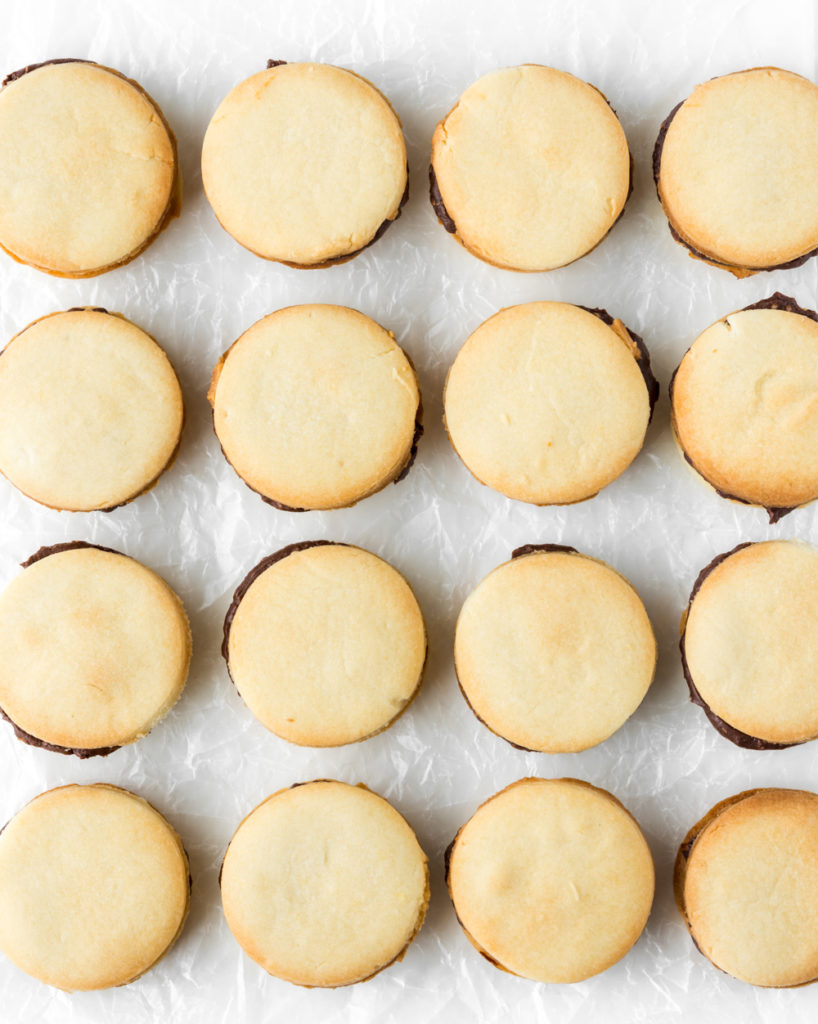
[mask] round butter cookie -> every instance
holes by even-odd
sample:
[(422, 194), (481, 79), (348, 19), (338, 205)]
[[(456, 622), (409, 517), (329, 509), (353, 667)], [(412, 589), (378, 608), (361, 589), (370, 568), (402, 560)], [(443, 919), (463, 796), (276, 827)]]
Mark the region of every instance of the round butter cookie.
[(365, 787), (319, 779), (279, 791), (257, 806), (240, 824), (226, 851), (220, 877), (222, 904), (229, 927), (246, 953), (270, 974), (306, 987), (338, 987), (366, 980), (401, 958), (423, 923), (429, 896), (428, 861), (408, 823), (388, 802)]
[(606, 236), (621, 214), (630, 191), (630, 155), (623, 128), (604, 96), (594, 87), (568, 73), (533, 63), (494, 71), (478, 79), (437, 126), (433, 137), (430, 173), (432, 204), (441, 223), (474, 255), (497, 266), (517, 271), (545, 271), (568, 264), (588, 253)]
[(534, 302), (503, 309), (478, 327), (461, 348), (449, 372), (444, 393), (445, 424), (454, 449), (477, 480), (511, 498), (539, 505), (569, 504), (590, 498), (625, 471), (641, 449), (659, 387), (651, 372), (648, 354), (640, 338), (605, 312), (557, 302)]
[(335, 746), (362, 740), (386, 729), (406, 708), (420, 688), (427, 651), (426, 633), (421, 610), (406, 580), (385, 561), (359, 547), (322, 541), (295, 543), (262, 560), (237, 588), (225, 620), (223, 652), (231, 678), (248, 707), (265, 727), (287, 741), (308, 746)]
[(181, 190), (175, 139), (159, 107), (136, 82), (109, 68), (84, 60), (58, 60), (30, 66), (5, 78), (0, 96), (0, 246), (16, 260), (57, 276), (79, 278), (94, 276), (126, 263), (139, 255), (179, 211)]
[(166, 954), (181, 932), (189, 908), (190, 886), (188, 860), (178, 834), (149, 803), (128, 791), (108, 784), (62, 786), (45, 792), (29, 803), (0, 831), (0, 950), (23, 971), (47, 984), (68, 991), (101, 989), (124, 985), (140, 977)]
[(178, 448), (185, 413), (180, 385), (166, 354), (149, 335), (121, 316), (96, 308), (82, 308), (48, 315), (34, 322), (14, 337), (0, 356), (0, 471), (24, 494), (49, 507), (74, 511), (109, 510), (127, 502), (150, 488), (172, 461)]
[(529, 545), (514, 552), (512, 559), (492, 571), (466, 599), (456, 624), (454, 650), (456, 674), (467, 704), (489, 729), (520, 748), (554, 753), (579, 751), (598, 744), (615, 732), (639, 706), (653, 679), (657, 656), (656, 642), (645, 608), (630, 583), (604, 563), (559, 545)]
[(576, 779), (524, 778), (500, 791), (482, 805), (457, 834), (447, 853), (447, 885), (459, 921), (474, 948), (498, 968), (531, 980), (558, 983), (578, 982), (601, 972), (621, 959), (641, 936), (650, 912), (654, 891), (654, 868), (651, 852), (635, 819), (612, 794)]
[(799, 986), (818, 980), (818, 796), (811, 792), (788, 789), (757, 789), (744, 792), (716, 804), (688, 833), (677, 854), (674, 878), (676, 902), (698, 950), (721, 970), (752, 985), (781, 988)]
[(771, 749), (802, 743), (818, 736), (818, 549), (796, 540), (742, 544), (712, 561), (698, 576), (682, 623), (681, 651), (684, 671), (693, 702), (701, 706), (717, 731), (741, 747)]
[(766, 508), (773, 523), (794, 508), (818, 498), (818, 315), (797, 305), (794, 300), (777, 293), (768, 299), (728, 315), (706, 329), (694, 342), (681, 361), (671, 384), (672, 419), (675, 435), (688, 463), (723, 497)]
[(698, 86), (688, 98), (675, 107), (661, 127), (654, 151), (654, 176), (660, 200), (674, 237), (691, 251), (691, 255), (743, 278), (759, 271), (798, 266), (818, 249), (818, 86), (793, 72), (765, 66), (722, 76)]
[(84, 758), (108, 753), (147, 734), (179, 698), (187, 677), (191, 653), (191, 637), (187, 618), (180, 600), (161, 577), (130, 557), (80, 541), (40, 548), (23, 566), (24, 570), (0, 595), (0, 714), (13, 724), (17, 737), (31, 745)]
[(298, 267), (318, 267), (346, 261), (375, 241), (397, 217), (408, 195), (407, 156), (400, 121), (385, 97), (369, 81), (350, 71), (324, 64), (270, 61), (267, 68), (237, 85), (217, 108), (205, 135), (202, 154), (202, 176), (205, 193), (220, 223), (241, 245), (263, 258)]
[(420, 394), (414, 368), (392, 334), (361, 313), (345, 307), (315, 304), (288, 307), (267, 316), (245, 331), (216, 365), (208, 397), (213, 407), (214, 427), (225, 456), (242, 479), (269, 503), (285, 510), (328, 509), (349, 506), (403, 477), (411, 465), (420, 433)]

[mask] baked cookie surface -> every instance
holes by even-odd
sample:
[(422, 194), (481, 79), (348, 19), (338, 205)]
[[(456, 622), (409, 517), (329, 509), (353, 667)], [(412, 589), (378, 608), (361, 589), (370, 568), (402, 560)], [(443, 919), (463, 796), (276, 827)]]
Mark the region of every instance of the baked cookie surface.
[(232, 680), (253, 714), (271, 731), (290, 742), (311, 746), (334, 746), (362, 740), (385, 729), (406, 709), (420, 687), (426, 656), (426, 633), (421, 610), (406, 580), (386, 562), (362, 548), (324, 542), (307, 542), (290, 546), (260, 562), (239, 587), (226, 617), (224, 653)]
[(488, 73), (468, 88), (434, 131), (431, 160), (432, 202), (442, 222), (470, 252), (488, 262), (504, 268), (523, 271), (544, 271), (570, 263), (589, 252), (603, 239), (621, 214), (630, 190), (630, 159), (627, 141), (617, 117), (602, 94), (592, 86), (566, 72), (529, 63)]
[(114, 70), (90, 62), (70, 60), (44, 63), (8, 77), (0, 94), (0, 246), (18, 261), (62, 277), (90, 277), (128, 262), (143, 250), (178, 211), (180, 190), (175, 140), (158, 106), (139, 85)]
[(410, 465), (419, 431), (420, 393), (412, 365), (390, 333), (363, 314), (345, 307), (314, 304), (284, 308), (257, 322), (236, 341), (215, 368), (209, 396), (213, 409), (214, 427), (226, 458), (246, 483), (272, 504), (289, 509), (327, 509), (349, 506), (399, 478)]
[(698, 86), (671, 114), (657, 140), (654, 164), (658, 194), (672, 229), (693, 254), (742, 276), (792, 263), (812, 254), (818, 245), (818, 87), (797, 73), (765, 66), (722, 76)]
[(178, 937), (188, 912), (190, 890), (188, 860), (178, 834), (146, 800), (110, 784), (70, 785), (47, 791), (26, 805), (0, 832), (0, 950), (21, 969), (44, 983), (69, 991), (109, 988), (132, 982), (161, 959)]
[(810, 792), (785, 789), (750, 790), (719, 803), (689, 831), (678, 852), (674, 878), (677, 905), (700, 952), (722, 970), (739, 979), (762, 987), (792, 987), (806, 984), (818, 979), (818, 796)]
[(685, 671), (694, 701), (702, 705), (716, 728), (738, 745), (759, 749), (796, 744), (818, 737), (818, 697), (815, 682), (818, 677), (818, 549), (799, 541), (770, 541), (743, 545), (716, 559), (699, 577), (683, 621), (682, 648)]
[(175, 457), (185, 416), (180, 385), (166, 354), (150, 336), (123, 317), (99, 309), (85, 308), (52, 314), (39, 319), (15, 336), (0, 354), (0, 471), (23, 493), (48, 507), (78, 511), (113, 508), (134, 498), (150, 487)]
[(275, 65), (235, 86), (215, 112), (205, 135), (202, 154), (202, 174), (205, 193), (220, 223), (239, 243), (259, 256), (297, 266), (318, 266), (352, 257), (373, 241), (399, 214), (407, 189), (406, 148), (399, 119), (385, 97), (365, 79), (352, 72), (326, 64), (270, 62)]
[(767, 508), (773, 522), (789, 510), (818, 498), (818, 465), (814, 456), (818, 446), (818, 323), (813, 312), (802, 309), (792, 300), (777, 293), (764, 302), (721, 318), (699, 335), (682, 360), (674, 376), (671, 391), (673, 428), (679, 444), (690, 465), (723, 496)]
[(509, 497), (539, 505), (575, 503), (591, 497), (625, 471), (641, 449), (658, 389), (643, 344), (619, 321), (568, 303), (534, 302), (504, 309), (483, 323), (465, 342), (448, 373), (444, 394), (445, 425), (456, 452), (476, 479)]
[(531, 980), (562, 983), (578, 982), (601, 972), (621, 959), (639, 938), (650, 913), (654, 890), (654, 868), (651, 853), (636, 821), (613, 795), (579, 780), (526, 778), (514, 783), (484, 803), (458, 833), (448, 853), (447, 884), (460, 923), (473, 945), (496, 966)]
[(223, 909), (233, 934), (246, 953), (272, 975), (305, 987), (337, 987), (365, 980), (402, 957), (423, 922), (429, 895), (427, 859), (409, 825), (389, 803), (364, 787), (320, 779), (277, 792), (253, 810), (238, 827), (225, 854), (220, 877)]
[(454, 649), (455, 667), (462, 692), (477, 717), (492, 731), (523, 749), (556, 753), (582, 750), (600, 743), (616, 731), (639, 706), (652, 680), (657, 658), (656, 642), (645, 608), (630, 583), (606, 564), (568, 549), (532, 546), (491, 572), (466, 599), (456, 624)]
[(83, 757), (107, 753), (146, 734), (179, 698), (187, 677), (191, 651), (191, 638), (186, 614), (178, 597), (156, 573), (125, 555), (78, 542), (41, 549), (24, 566), (24, 570), (0, 593), (0, 647), (4, 651), (0, 672), (0, 711), (11, 721), (20, 738), (37, 746)]

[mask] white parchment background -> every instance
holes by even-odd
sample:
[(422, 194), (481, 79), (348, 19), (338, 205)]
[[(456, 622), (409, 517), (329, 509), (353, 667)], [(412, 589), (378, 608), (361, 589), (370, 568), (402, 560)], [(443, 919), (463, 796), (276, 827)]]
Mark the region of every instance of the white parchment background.
[[(180, 703), (149, 737), (108, 757), (85, 762), (25, 746), (0, 727), (0, 822), (45, 788), (70, 782), (107, 781), (132, 788), (152, 801), (180, 831), (192, 859), (192, 913), (180, 941), (159, 966), (125, 989), (69, 996), (41, 986), (0, 957), (0, 1021), (255, 1022), (664, 1021), (808, 1021), (818, 1012), (818, 987), (786, 991), (757, 990), (722, 975), (697, 954), (673, 905), (670, 875), (677, 845), (687, 829), (716, 801), (750, 786), (781, 785), (818, 789), (818, 743), (763, 754), (740, 750), (716, 734), (687, 699), (677, 648), (679, 618), (696, 573), (715, 554), (745, 540), (792, 536), (818, 542), (818, 508), (797, 511), (771, 529), (762, 512), (720, 500), (687, 469), (669, 436), (667, 386), (672, 370), (698, 332), (722, 315), (781, 290), (810, 308), (818, 305), (818, 263), (742, 281), (691, 260), (670, 238), (654, 192), (649, 161), (657, 128), (671, 107), (703, 79), (746, 67), (772, 63), (816, 78), (815, 18), (810, 0), (724, 0), (581, 2), (438, 0), (237, 3), (229, 0), (1, 0), (0, 72), (58, 56), (91, 57), (139, 80), (160, 104), (178, 137), (184, 178), (183, 215), (132, 265), (90, 281), (58, 281), (0, 257), (0, 345), (39, 315), (85, 303), (118, 310), (152, 333), (167, 350), (182, 379), (188, 415), (179, 460), (151, 493), (110, 514), (62, 514), (38, 507), (0, 479), (0, 585), (39, 545), (74, 539), (97, 541), (133, 555), (163, 574), (187, 604), (194, 633), (193, 671)], [(205, 396), (211, 370), (220, 353), (254, 320), (287, 304), (316, 301), (353, 305), (393, 330), (420, 372), (427, 430), (410, 477), (350, 510), (290, 515), (268, 507), (239, 481), (218, 452)], [(603, 306), (645, 336), (663, 391), (643, 452), (622, 478), (588, 503), (565, 509), (537, 509), (507, 500), (475, 482), (450, 449), (441, 425), (441, 391), (446, 370), (468, 333), (500, 307), (539, 298)], [(217, 878), (222, 853), (239, 820), (267, 794), (291, 782), (329, 776), (366, 784), (395, 803), (415, 828), (432, 862), (432, 900), (425, 926), (403, 961), (367, 983), (335, 991), (306, 991), (269, 977), (239, 951), (221, 916)], [(198, 154), (208, 118), (232, 85), (264, 66), (267, 58), (334, 62), (365, 75), (388, 96), (402, 119), (409, 145), (411, 198), (401, 218), (376, 245), (346, 266), (299, 272), (262, 261), (240, 248), (217, 224), (202, 194)], [(456, 923), (442, 880), (442, 852), (460, 824), (493, 792), (525, 774), (576, 776), (612, 790), (640, 820), (658, 865), (656, 902), (646, 933), (628, 956), (604, 975), (574, 986), (545, 986), (500, 973), (474, 953)], [(219, 654), (222, 620), (234, 586), (260, 558), (287, 543), (316, 537), (343, 540), (366, 546), (395, 564), (414, 586), (428, 621), (432, 658), (422, 694), (394, 728), (362, 744), (322, 752), (293, 747), (262, 730), (234, 692)], [(567, 69), (603, 89), (622, 119), (635, 160), (635, 189), (621, 222), (594, 254), (551, 274), (520, 275), (486, 266), (461, 249), (437, 224), (427, 199), (428, 149), (434, 125), (478, 74), (525, 61)], [(573, 755), (534, 755), (515, 750), (479, 725), (457, 692), (451, 657), (453, 624), (463, 598), (488, 571), (526, 542), (565, 542), (611, 563), (633, 581), (646, 603), (661, 645), (658, 677), (640, 709), (614, 737), (596, 749)]]

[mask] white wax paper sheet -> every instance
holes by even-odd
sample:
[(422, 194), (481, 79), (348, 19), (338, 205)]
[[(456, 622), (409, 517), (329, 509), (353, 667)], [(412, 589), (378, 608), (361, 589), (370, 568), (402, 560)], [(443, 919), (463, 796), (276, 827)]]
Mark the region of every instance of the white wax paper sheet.
[[(650, 176), (652, 145), (661, 120), (699, 81), (733, 70), (770, 63), (816, 78), (815, 15), (810, 0), (691, 0), (679, 5), (646, 0), (509, 0), (502, 4), (473, 0), (217, 2), (213, 0), (5, 0), (0, 7), (0, 71), (56, 57), (85, 56), (137, 79), (159, 103), (178, 137), (184, 182), (183, 213), (136, 262), (93, 280), (51, 279), (0, 254), (0, 343), (42, 314), (83, 304), (119, 311), (152, 333), (168, 352), (182, 380), (188, 416), (178, 460), (150, 493), (111, 513), (71, 514), (40, 508), (0, 479), (0, 586), (13, 578), (21, 561), (41, 545), (80, 538), (122, 550), (158, 570), (181, 595), (191, 618), (195, 646), (190, 679), (181, 701), (148, 737), (103, 759), (84, 761), (25, 746), (0, 726), (0, 822), (49, 786), (102, 780), (128, 787), (153, 802), (179, 831), (192, 858), (192, 911), (181, 938), (168, 956), (142, 979), (119, 990), (70, 995), (42, 986), (0, 957), (0, 1022), (263, 1022), (655, 1021), (714, 1020), (807, 1022), (818, 1013), (818, 988), (760, 991), (721, 974), (696, 952), (672, 901), (671, 876), (676, 849), (686, 830), (718, 800), (752, 786), (818, 787), (818, 742), (774, 753), (743, 751), (717, 735), (687, 698), (678, 651), (679, 619), (696, 574), (714, 555), (746, 540), (793, 536), (818, 543), (818, 506), (798, 510), (770, 528), (762, 511), (721, 500), (686, 467), (670, 436), (667, 385), (673, 369), (695, 336), (718, 317), (781, 290), (809, 308), (818, 305), (818, 263), (741, 280), (692, 260), (670, 238)], [(313, 301), (353, 305), (394, 331), (419, 371), (426, 431), (409, 478), (345, 511), (293, 514), (274, 510), (248, 489), (222, 459), (205, 395), (214, 363), (231, 342), (256, 319), (284, 305)], [(480, 322), (504, 306), (540, 298), (605, 307), (645, 337), (663, 391), (643, 451), (625, 474), (591, 501), (573, 507), (539, 509), (509, 500), (475, 482), (451, 450), (441, 424), (443, 378), (459, 347)], [(413, 825), (432, 864), (432, 897), (426, 923), (402, 961), (366, 983), (340, 990), (305, 990), (269, 977), (241, 952), (221, 914), (217, 877), (224, 849), (240, 819), (273, 790), (317, 776), (364, 783), (393, 802)], [(325, 61), (354, 69), (386, 93), (402, 119), (409, 148), (411, 197), (402, 215), (377, 244), (346, 265), (304, 272), (265, 262), (242, 249), (218, 225), (202, 193), (198, 159), (204, 130), (221, 97), (270, 59)], [(479, 956), (461, 933), (444, 888), (442, 854), (457, 829), (488, 796), (523, 775), (574, 776), (613, 791), (637, 817), (650, 843), (657, 867), (656, 903), (644, 936), (621, 962), (600, 976), (573, 986), (540, 985), (498, 971)], [(431, 637), (428, 673), (420, 696), (393, 728), (361, 744), (326, 750), (299, 749), (269, 734), (255, 721), (232, 688), (219, 652), (223, 617), (234, 588), (256, 561), (287, 543), (316, 537), (353, 542), (380, 554), (407, 575), (423, 607)], [(569, 70), (601, 88), (621, 117), (635, 160), (634, 191), (621, 221), (593, 254), (558, 272), (522, 275), (486, 266), (459, 247), (437, 222), (428, 201), (428, 155), (433, 126), (480, 73), (526, 61)], [(456, 613), (468, 592), (518, 544), (562, 542), (611, 563), (634, 583), (646, 603), (661, 648), (657, 677), (641, 707), (616, 735), (595, 749), (572, 755), (527, 755), (494, 736), (475, 719), (458, 692), (451, 660)]]

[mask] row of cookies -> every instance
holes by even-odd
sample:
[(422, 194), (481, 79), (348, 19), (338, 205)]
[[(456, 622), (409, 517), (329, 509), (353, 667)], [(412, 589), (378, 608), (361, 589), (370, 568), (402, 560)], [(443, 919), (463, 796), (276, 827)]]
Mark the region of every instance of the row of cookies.
[[(241, 335), (217, 363), (209, 392), (215, 430), (223, 453), (242, 479), (267, 502), (286, 511), (347, 507), (403, 477), (411, 467), (422, 430), (421, 396), (413, 364), (389, 331), (357, 311), (344, 307), (315, 304), (287, 307), (260, 320)], [(479, 326), (465, 342), (450, 369), (444, 392), (444, 421), (454, 449), (477, 480), (511, 498), (540, 505), (572, 503), (588, 499), (623, 473), (640, 451), (659, 391), (642, 338), (605, 311), (554, 302), (534, 302), (502, 310)], [(25, 494), (49, 507), (79, 511), (115, 508), (148, 490), (176, 457), (184, 418), (181, 388), (167, 356), (151, 337), (123, 317), (100, 308), (78, 308), (40, 318), (11, 339), (0, 361), (0, 472)], [(673, 430), (688, 463), (724, 497), (767, 508), (772, 521), (818, 496), (818, 404), (818, 314), (779, 294), (723, 317), (700, 334), (682, 360), (670, 384)]]
[[(230, 840), (218, 874), (222, 908), (231, 932), (246, 953), (270, 974), (298, 985), (330, 988), (365, 981), (402, 958), (423, 924), (430, 895), (428, 859), (409, 824), (387, 801), (364, 786), (323, 779), (299, 784), (272, 794), (245, 817)], [(655, 874), (651, 851), (636, 820), (612, 794), (578, 779), (521, 779), (484, 802), (460, 829), (445, 854), (446, 883), (458, 920), (470, 942), (495, 967), (538, 982), (574, 983), (600, 973), (627, 955), (646, 925), (654, 898)], [(107, 988), (130, 983), (156, 964), (178, 939), (189, 911), (192, 882), (187, 855), (179, 835), (155, 808), (131, 792), (106, 784), (65, 786), (42, 793), (15, 815), (0, 834), (0, 951), (31, 976), (66, 991)], [(758, 986), (791, 987), (814, 981), (818, 975), (818, 794), (797, 790), (764, 789), (745, 792), (719, 803), (689, 831), (678, 851), (674, 880), (677, 904), (698, 949), (720, 969)]]
[[(252, 714), (272, 733), (292, 743), (324, 748), (362, 741), (388, 728), (408, 708), (422, 684), (428, 649), (425, 619), (409, 584), (399, 572), (373, 553), (349, 544), (315, 541), (292, 544), (260, 561), (238, 586), (224, 620), (222, 651), (230, 678)], [(27, 744), (81, 757), (104, 756), (144, 736), (178, 700), (188, 676), (192, 637), (181, 600), (157, 574), (130, 557), (82, 541), (41, 548), (0, 595), (0, 646), (5, 654), (0, 680), (0, 713)], [(484, 578), (464, 601), (454, 633), (454, 665), (464, 699), (484, 726), (520, 749), (552, 753), (582, 751), (600, 743), (617, 731), (638, 708), (653, 680), (658, 649), (646, 610), (630, 582), (606, 564), (566, 546), (526, 545)], [(681, 661), (691, 696), (721, 734), (742, 747), (779, 749), (818, 737), (818, 708), (813, 691), (818, 665), (818, 549), (792, 540), (744, 544), (714, 559), (697, 577), (682, 623)]]
[[(349, 260), (375, 241), (398, 216), (409, 194), (406, 149), (400, 121), (386, 98), (362, 76), (327, 64), (270, 61), (267, 68), (237, 85), (214, 112), (201, 149), (203, 188), (220, 223), (240, 244), (261, 257), (296, 267), (324, 267)], [(181, 190), (175, 138), (159, 107), (138, 84), (114, 70), (83, 60), (61, 59), (30, 66), (7, 76), (0, 97), (0, 245), (15, 259), (46, 272), (69, 277), (90, 277), (131, 261), (179, 214)], [(436, 128), (432, 142), (430, 198), (441, 224), (473, 254), (494, 265), (518, 271), (544, 271), (571, 263), (596, 247), (619, 219), (631, 190), (632, 162), (625, 133), (609, 102), (596, 88), (563, 71), (527, 63), (487, 74), (468, 88)], [(773, 68), (757, 68), (712, 79), (675, 107), (661, 127), (653, 156), (657, 190), (674, 236), (696, 257), (740, 275), (800, 264), (818, 247), (818, 87), (795, 73)]]

